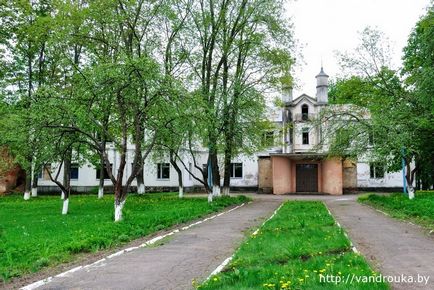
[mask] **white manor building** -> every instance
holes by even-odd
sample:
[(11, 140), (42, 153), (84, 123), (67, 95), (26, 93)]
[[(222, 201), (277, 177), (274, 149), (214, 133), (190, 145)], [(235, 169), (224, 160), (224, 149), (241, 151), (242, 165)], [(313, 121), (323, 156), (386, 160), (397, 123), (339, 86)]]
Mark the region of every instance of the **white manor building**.
[[(317, 146), (321, 140), (322, 132), (308, 123), (309, 119), (314, 117), (324, 108), (328, 105), (328, 77), (322, 69), (316, 77), (317, 81), (317, 91), (315, 97), (303, 94), (293, 100), (291, 89), (282, 95), (282, 100), (285, 104), (285, 109), (275, 108), (270, 117), (272, 121), (282, 128), (287, 123), (291, 123), (290, 129), (283, 133), (282, 145), (257, 154), (253, 156), (239, 156), (233, 159), (231, 177), (231, 189), (241, 191), (257, 191), (263, 193), (283, 194), (288, 193), (317, 193), (338, 194), (358, 190), (384, 190), (397, 189), (402, 186), (402, 176), (401, 172), (387, 173), (380, 168), (361, 159), (356, 162), (344, 161), (326, 158), (326, 149), (319, 150)], [(156, 159), (148, 158), (145, 163), (143, 180), (147, 191), (178, 191), (178, 177), (177, 173), (167, 158)], [(74, 191), (85, 192), (97, 189), (99, 182), (99, 170), (88, 164), (80, 166), (73, 164), (71, 170), (71, 186)], [(185, 191), (202, 190), (201, 184), (197, 181), (179, 164), (182, 171), (183, 183)], [(39, 192), (59, 191), (56, 185), (50, 181), (48, 174), (41, 172), (38, 182)], [(119, 156), (114, 147), (109, 145), (107, 150), (114, 171), (118, 166)], [(207, 154), (205, 150), (197, 152), (196, 160), (198, 164), (207, 165)], [(132, 168), (133, 153), (131, 149), (126, 168), (126, 178), (130, 175)], [(199, 171), (195, 169), (186, 155), (183, 160), (197, 176), (201, 176)], [(108, 177), (105, 180), (105, 187), (111, 187), (112, 183)], [(136, 189), (137, 185), (135, 180), (132, 185), (132, 191)]]

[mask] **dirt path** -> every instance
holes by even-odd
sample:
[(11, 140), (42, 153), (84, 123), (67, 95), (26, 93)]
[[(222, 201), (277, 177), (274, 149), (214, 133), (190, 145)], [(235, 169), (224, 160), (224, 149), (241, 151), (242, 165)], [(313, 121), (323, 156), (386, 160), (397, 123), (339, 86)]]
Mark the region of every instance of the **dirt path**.
[(104, 261), (94, 266), (79, 270), (61, 277), (56, 277), (48, 283), (36, 289), (170, 289), (192, 289), (192, 280), (202, 281), (236, 250), (245, 237), (244, 232), (249, 229), (258, 227), (278, 207), (282, 200), (264, 200), (260, 199), (235, 210), (174, 234), (162, 245), (136, 249), (124, 254)]

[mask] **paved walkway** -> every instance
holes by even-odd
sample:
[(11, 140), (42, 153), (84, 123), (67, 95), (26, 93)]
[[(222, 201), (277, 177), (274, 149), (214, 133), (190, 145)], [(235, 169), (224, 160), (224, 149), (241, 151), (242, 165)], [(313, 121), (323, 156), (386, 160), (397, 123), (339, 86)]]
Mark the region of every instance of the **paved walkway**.
[(397, 277), (401, 277), (401, 275), (417, 277), (423, 275), (430, 278), (428, 284), (418, 283), (392, 283), (393, 289), (434, 289), (434, 238), (429, 235), (419, 227), (414, 225), (391, 218), (369, 207), (360, 204), (356, 202), (354, 197), (346, 198), (345, 197), (325, 201), (335, 218), (347, 232), (357, 249), (384, 275), (388, 275)]
[(115, 257), (95, 266), (69, 274), (64, 277), (57, 277), (47, 284), (37, 289), (156, 289), (192, 289), (192, 280), (202, 281), (236, 250), (245, 237), (244, 232), (249, 229), (258, 227), (265, 219), (269, 217), (282, 201), (278, 199), (260, 200), (249, 204), (184, 231), (179, 232), (170, 237), (171, 238), (165, 245), (137, 249), (120, 256)]

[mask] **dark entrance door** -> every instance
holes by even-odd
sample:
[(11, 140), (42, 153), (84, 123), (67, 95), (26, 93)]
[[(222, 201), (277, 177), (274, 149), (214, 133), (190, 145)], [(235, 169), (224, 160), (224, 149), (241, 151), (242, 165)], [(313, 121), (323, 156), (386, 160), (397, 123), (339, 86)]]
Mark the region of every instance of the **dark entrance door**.
[(299, 192), (318, 192), (318, 165), (316, 164), (296, 164), (296, 191)]

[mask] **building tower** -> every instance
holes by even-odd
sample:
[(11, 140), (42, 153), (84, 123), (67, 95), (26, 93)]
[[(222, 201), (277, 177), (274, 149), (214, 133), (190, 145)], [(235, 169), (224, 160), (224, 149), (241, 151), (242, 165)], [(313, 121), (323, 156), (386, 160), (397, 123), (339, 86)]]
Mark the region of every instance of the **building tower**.
[(327, 104), (328, 102), (328, 79), (329, 77), (324, 71), (322, 66), (320, 72), (316, 77), (317, 81), (317, 85), (316, 87), (317, 91), (316, 93), (316, 97), (318, 104)]

